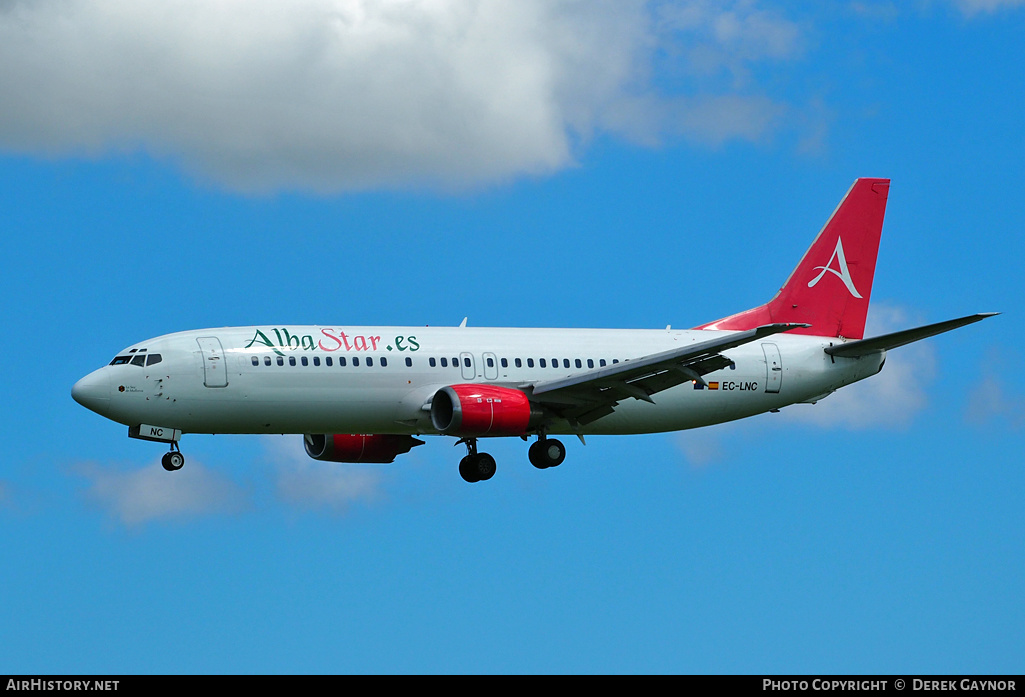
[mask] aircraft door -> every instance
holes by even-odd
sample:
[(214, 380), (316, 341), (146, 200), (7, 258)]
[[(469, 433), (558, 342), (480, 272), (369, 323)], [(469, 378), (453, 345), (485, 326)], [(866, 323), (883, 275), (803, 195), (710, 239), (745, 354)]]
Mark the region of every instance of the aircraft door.
[(201, 337), (196, 339), (202, 352), (204, 374), (204, 385), (213, 388), (226, 387), (228, 383), (225, 360), (222, 347), (218, 337)]
[(487, 352), (482, 354), (484, 374), (486, 380), (498, 380), (498, 361), (496, 355), (493, 353)]
[(460, 364), (463, 380), (473, 380), (476, 375), (473, 354), (466, 352), (460, 354)]
[(766, 387), (765, 391), (768, 393), (776, 393), (780, 392), (782, 377), (782, 369), (781, 356), (777, 345), (773, 343), (763, 343), (762, 346), (765, 357), (766, 365)]

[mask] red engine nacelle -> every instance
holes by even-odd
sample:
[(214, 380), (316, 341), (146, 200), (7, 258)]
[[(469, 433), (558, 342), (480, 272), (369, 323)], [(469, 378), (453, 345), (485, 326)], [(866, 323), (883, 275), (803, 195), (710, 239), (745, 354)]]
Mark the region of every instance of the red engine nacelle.
[(434, 395), (430, 411), (432, 423), (441, 434), (467, 437), (486, 436), (513, 436), (526, 435), (529, 429), (539, 421), (542, 415), (540, 408), (530, 402), (526, 394), (520, 390), (490, 385), (461, 384), (442, 388)]
[(424, 444), (423, 441), (408, 435), (340, 434), (307, 434), (304, 439), (306, 452), (313, 459), (324, 461), (352, 463), (391, 463), (397, 455), (406, 453), (414, 447)]

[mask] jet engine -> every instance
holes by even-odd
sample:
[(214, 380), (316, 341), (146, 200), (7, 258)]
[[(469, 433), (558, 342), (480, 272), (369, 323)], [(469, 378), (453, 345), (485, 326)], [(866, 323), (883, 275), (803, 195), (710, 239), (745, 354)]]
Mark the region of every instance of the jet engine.
[(517, 436), (526, 435), (531, 427), (535, 426), (542, 417), (542, 409), (530, 402), (526, 394), (520, 390), (491, 385), (464, 384), (444, 387), (435, 394), (431, 403), (430, 413), (433, 426), (442, 434), (466, 437), (491, 436)]
[(311, 458), (323, 461), (353, 463), (392, 463), (397, 455), (406, 453), (414, 447), (424, 444), (423, 441), (408, 435), (385, 434), (381, 435), (367, 434), (307, 434), (304, 438), (306, 452)]

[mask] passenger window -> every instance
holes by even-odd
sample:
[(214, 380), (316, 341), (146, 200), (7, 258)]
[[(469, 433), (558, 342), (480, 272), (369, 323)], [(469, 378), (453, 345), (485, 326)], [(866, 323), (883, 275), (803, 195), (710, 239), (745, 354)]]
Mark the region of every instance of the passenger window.
[(359, 358), (357, 357), (353, 357), (352, 361), (352, 365), (355, 367), (359, 367)]
[(301, 362), (303, 366), (307, 366), (309, 365), (309, 361), (307, 357), (303, 356), (302, 358), (301, 356)]
[(291, 367), (296, 365), (296, 360), (294, 356), (290, 356), (288, 360)]
[(150, 354), (147, 360), (147, 366), (153, 365), (157, 363), (161, 362), (162, 358), (160, 354)]
[(594, 367), (594, 363), (593, 359), (587, 359), (587, 365), (589, 369)]
[(371, 357), (367, 357), (366, 360), (366, 366), (371, 367), (373, 366), (373, 358)]
[(278, 358), (277, 356), (277, 362), (278, 366), (282, 366), (284, 365), (284, 361), (283, 357), (279, 356)]
[(607, 364), (606, 359), (600, 359), (599, 362), (599, 366), (601, 367), (605, 367)]
[(464, 367), (468, 367), (467, 368), (471, 367), (471, 361), (469, 357), (465, 357), (467, 358), (464, 358)]
[(405, 363), (407, 367), (412, 367), (412, 361), (411, 357), (406, 357), (405, 359)]
[(488, 368), (494, 367), (494, 361), (492, 358), (488, 357), (486, 360), (486, 364)]
[(267, 366), (271, 366), (272, 362), (270, 356), (265, 356), (264, 359), (264, 365)]
[(259, 361), (258, 357), (254, 356), (252, 356), (251, 361), (253, 366), (259, 366)]
[(347, 363), (347, 361), (345, 357), (339, 357), (338, 362), (339, 366), (341, 367), (345, 367)]
[[(568, 359), (563, 359), (563, 366), (568, 369), (570, 366), (570, 360)], [(581, 367), (579, 365), (579, 360), (577, 360), (577, 367)]]
[(501, 361), (501, 366), (504, 368), (508, 368), (508, 361), (506, 358), (502, 358)]
[(329, 356), (325, 358), (325, 365), (329, 367), (333, 366), (333, 361), (332, 357)]
[(515, 361), (515, 367), (520, 368), (522, 367), (522, 361), (520, 358), (516, 358)]
[(613, 359), (612, 362), (614, 364), (618, 364), (619, 362), (619, 360), (617, 359)]
[(546, 359), (542, 358), (540, 359), (539, 360), (539, 366), (542, 368), (546, 368), (547, 364)]
[[(429, 360), (429, 366), (433, 368), (437, 366), (436, 360), (434, 357), (430, 357)], [(408, 366), (408, 361), (411, 359), (407, 358), (407, 364)]]
[(527, 365), (530, 369), (534, 367), (534, 359), (532, 358), (528, 358), (527, 361)]
[(557, 358), (553, 358), (552, 361), (552, 367), (554, 368), (558, 368), (558, 360)]
[(313, 359), (313, 365), (316, 366), (320, 366), (320, 358), (316, 356)]
[(381, 366), (383, 367), (387, 367), (387, 358), (385, 357), (381, 357), (380, 362)]

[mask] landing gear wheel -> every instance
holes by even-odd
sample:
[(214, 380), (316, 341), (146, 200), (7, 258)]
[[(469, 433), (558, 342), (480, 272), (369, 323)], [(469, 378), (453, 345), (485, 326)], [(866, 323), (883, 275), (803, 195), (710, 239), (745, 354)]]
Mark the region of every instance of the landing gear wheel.
[(497, 465), (495, 459), (490, 455), (486, 453), (474, 453), (466, 456), (462, 459), (459, 465), (459, 472), (463, 479), (470, 483), (485, 481), (493, 477), (497, 469)]
[(479, 479), (474, 468), (474, 455), (467, 455), (460, 461), (459, 468), (459, 473), (464, 480), (469, 483), (474, 483), (480, 480)]
[(544, 469), (558, 466), (565, 460), (566, 452), (564, 445), (558, 440), (545, 438), (537, 441), (528, 448), (528, 458), (532, 465), (539, 469)]
[(466, 444), (468, 454), (460, 461), (459, 470), (461, 477), (466, 481), (472, 483), (487, 480), (494, 476), (497, 468), (496, 461), (490, 454), (477, 452), (477, 438), (469, 437), (458, 440), (455, 445)]
[(480, 481), (486, 481), (493, 477), (497, 469), (497, 464), (493, 456), (487, 453), (478, 453), (476, 457), (476, 466)]
[(175, 450), (167, 453), (162, 457), (162, 465), (164, 469), (170, 472), (179, 470), (184, 466), (185, 459), (180, 451)]

